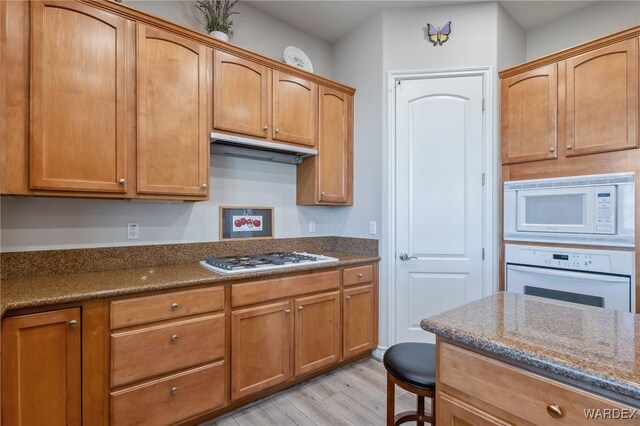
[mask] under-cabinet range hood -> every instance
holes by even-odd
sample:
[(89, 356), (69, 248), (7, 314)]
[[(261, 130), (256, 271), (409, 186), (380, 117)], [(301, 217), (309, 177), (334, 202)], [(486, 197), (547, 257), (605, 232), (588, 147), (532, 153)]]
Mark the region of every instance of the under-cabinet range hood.
[(212, 132), (210, 136), (211, 144), (211, 153), (215, 155), (220, 155), (266, 161), (277, 162), (297, 165), (303, 162), (304, 157), (317, 155), (318, 151), (314, 149), (272, 142), (244, 137)]

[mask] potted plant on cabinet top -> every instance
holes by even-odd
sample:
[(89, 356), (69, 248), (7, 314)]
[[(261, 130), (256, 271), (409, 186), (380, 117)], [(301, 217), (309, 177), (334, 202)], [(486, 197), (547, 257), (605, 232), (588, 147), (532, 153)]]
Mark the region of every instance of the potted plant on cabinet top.
[(232, 27), (234, 22), (229, 18), (233, 15), (238, 13), (231, 10), (239, 0), (197, 0), (194, 5), (203, 13), (205, 29), (213, 38), (227, 42), (233, 35)]

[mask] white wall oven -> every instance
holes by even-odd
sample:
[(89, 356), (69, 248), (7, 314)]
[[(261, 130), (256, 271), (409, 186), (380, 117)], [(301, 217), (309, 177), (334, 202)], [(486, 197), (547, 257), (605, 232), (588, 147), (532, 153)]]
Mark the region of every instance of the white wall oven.
[(570, 249), (554, 247), (533, 246), (505, 244), (505, 278), (507, 291), (628, 312), (635, 312), (635, 251), (610, 250)]
[(504, 240), (509, 241), (527, 241), (629, 247), (635, 247), (635, 182), (633, 173), (621, 173), (506, 182), (504, 184)]

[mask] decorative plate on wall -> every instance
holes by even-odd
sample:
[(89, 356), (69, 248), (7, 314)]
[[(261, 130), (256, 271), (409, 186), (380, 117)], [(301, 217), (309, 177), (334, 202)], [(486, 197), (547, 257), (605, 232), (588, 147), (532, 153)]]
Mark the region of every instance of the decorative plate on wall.
[(309, 72), (313, 72), (313, 66), (309, 58), (303, 51), (296, 47), (292, 46), (287, 46), (284, 51), (284, 58), (286, 63), (293, 66), (304, 70)]

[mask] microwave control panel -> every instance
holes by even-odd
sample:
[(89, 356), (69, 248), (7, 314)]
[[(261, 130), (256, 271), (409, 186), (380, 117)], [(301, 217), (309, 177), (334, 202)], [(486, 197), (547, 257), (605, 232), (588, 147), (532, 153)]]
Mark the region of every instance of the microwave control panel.
[(604, 234), (615, 234), (616, 202), (616, 198), (615, 187), (609, 186), (604, 186), (602, 187), (596, 187), (595, 195), (596, 201), (595, 233)]

